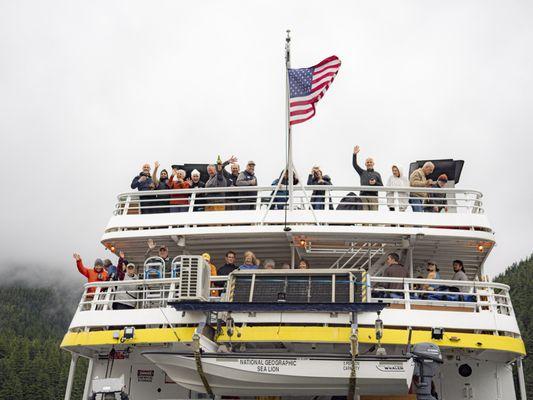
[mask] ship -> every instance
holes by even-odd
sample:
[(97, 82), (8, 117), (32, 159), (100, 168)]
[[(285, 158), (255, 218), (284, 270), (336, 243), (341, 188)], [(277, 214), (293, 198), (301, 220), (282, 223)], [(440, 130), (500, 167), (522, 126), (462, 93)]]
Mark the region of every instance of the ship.
[[(510, 399), (526, 398), (522, 361), (526, 354), (507, 285), (490, 281), (483, 267), (496, 242), (480, 190), (457, 188), (464, 162), (450, 159), (435, 161), (434, 179), (445, 172), (449, 179), (445, 188), (416, 188), (416, 192), (439, 195), (443, 212), (412, 212), (389, 202), (408, 204), (414, 188), (380, 187), (378, 196), (366, 196), (376, 207), (363, 210), (360, 193), (376, 187), (296, 185), (292, 188), (268, 186), (181, 189), (184, 212), (172, 212), (168, 201), (176, 190), (120, 193), (100, 242), (107, 250), (119, 256), (122, 251), (137, 268), (138, 280), (88, 282), (60, 347), (73, 355), (64, 400), (70, 399), (78, 359), (87, 358), (88, 364), (83, 399), (141, 399), (254, 398), (343, 398), (369, 400), (392, 399)], [(226, 276), (213, 276), (210, 264), (221, 265), (230, 249), (240, 260), (244, 252), (253, 251), (260, 260), (273, 259), (282, 269), (238, 269)], [(409, 277), (386, 277), (388, 255), (397, 254)], [(468, 280), (453, 280), (453, 260), (461, 260)], [(428, 261), (439, 266), (441, 279), (425, 279)], [(166, 260), (156, 253), (161, 246), (170, 250)], [(189, 172), (203, 165), (187, 164), (179, 166)], [(423, 165), (428, 159), (412, 162), (411, 171)], [(301, 259), (311, 268), (297, 268)], [(317, 201), (312, 191), (324, 191)], [(129, 307), (114, 307), (119, 302)]]

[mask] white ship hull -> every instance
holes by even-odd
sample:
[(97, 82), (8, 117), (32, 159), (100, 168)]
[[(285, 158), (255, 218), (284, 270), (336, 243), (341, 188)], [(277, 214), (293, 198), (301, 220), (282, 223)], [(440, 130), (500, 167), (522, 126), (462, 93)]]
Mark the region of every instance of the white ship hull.
[[(344, 358), (308, 358), (288, 357), (284, 355), (274, 356), (248, 356), (244, 354), (237, 356), (219, 355), (202, 356), (202, 364), (205, 375), (215, 395), (239, 395), (243, 396), (266, 395), (344, 395), (348, 392), (351, 369), (351, 360)], [(360, 394), (369, 395), (400, 395), (408, 393), (414, 370), (414, 362), (410, 359), (397, 358), (393, 359), (361, 358), (356, 363), (357, 386)], [(196, 362), (192, 355), (156, 352), (147, 352), (142, 354), (163, 370), (174, 381), (185, 388), (198, 392), (206, 392), (196, 368)]]

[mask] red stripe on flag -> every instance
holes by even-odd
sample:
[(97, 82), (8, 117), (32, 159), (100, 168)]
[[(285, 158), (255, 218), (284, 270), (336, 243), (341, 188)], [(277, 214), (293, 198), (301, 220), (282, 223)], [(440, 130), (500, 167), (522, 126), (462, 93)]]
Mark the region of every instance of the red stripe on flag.
[(290, 125), (293, 125), (304, 122), (312, 118), (315, 114), (315, 110), (313, 110), (313, 113), (309, 116), (303, 119), (298, 120), (290, 121)]
[(315, 107), (311, 106), (310, 107), (305, 109), (292, 111), (290, 112), (290, 116), (294, 116), (299, 115), (306, 114)]
[(322, 73), (330, 69), (337, 70), (340, 68), (340, 63), (341, 62), (333, 64), (324, 66), (320, 68), (317, 68), (313, 70), (313, 73), (317, 75)]
[(329, 72), (325, 74), (324, 74), (317, 78), (312, 81), (312, 84), (316, 83), (322, 80), (326, 77), (335, 76), (336, 74), (336, 72)]
[(318, 99), (318, 96), (314, 96), (313, 98), (308, 100), (302, 101), (295, 101), (290, 103), (290, 105), (291, 107), (315, 103)]
[(312, 93), (314, 93), (320, 90), (325, 87), (325, 89), (326, 91), (329, 86), (331, 81), (328, 80), (328, 81), (322, 83), (311, 90)]
[(321, 67), (321, 66), (330, 62), (334, 60), (338, 60), (338, 57), (334, 55), (325, 59), (319, 63), (314, 66), (315, 69)]

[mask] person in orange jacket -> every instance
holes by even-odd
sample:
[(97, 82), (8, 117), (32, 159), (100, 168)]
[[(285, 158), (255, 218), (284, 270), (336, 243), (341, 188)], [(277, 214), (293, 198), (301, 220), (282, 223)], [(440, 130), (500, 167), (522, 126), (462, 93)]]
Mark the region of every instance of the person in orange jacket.
[[(85, 267), (83, 264), (81, 257), (78, 253), (74, 253), (73, 256), (76, 261), (76, 265), (79, 272), (87, 278), (88, 283), (103, 281), (107, 281), (107, 273), (104, 269), (103, 261), (99, 258), (95, 260), (94, 264), (94, 268), (90, 269)], [(90, 287), (87, 292), (90, 293), (94, 293), (96, 288), (94, 287)]]

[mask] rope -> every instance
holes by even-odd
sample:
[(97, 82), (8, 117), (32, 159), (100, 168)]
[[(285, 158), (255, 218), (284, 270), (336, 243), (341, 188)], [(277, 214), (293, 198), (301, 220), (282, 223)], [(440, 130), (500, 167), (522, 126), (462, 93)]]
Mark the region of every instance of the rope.
[(358, 338), (356, 333), (354, 333), (350, 336), (351, 346), (350, 350), (351, 354), (351, 371), (349, 381), (349, 388), (347, 400), (357, 400), (356, 393), (356, 385), (357, 381), (356, 376), (356, 363), (355, 359), (357, 354), (357, 344)]
[(204, 372), (202, 364), (200, 349), (199, 335), (193, 335), (193, 344), (194, 354), (196, 365), (197, 371), (199, 375), (205, 389), (208, 395), (213, 399), (214, 395), (207, 379)]

